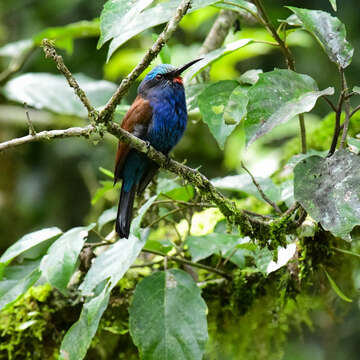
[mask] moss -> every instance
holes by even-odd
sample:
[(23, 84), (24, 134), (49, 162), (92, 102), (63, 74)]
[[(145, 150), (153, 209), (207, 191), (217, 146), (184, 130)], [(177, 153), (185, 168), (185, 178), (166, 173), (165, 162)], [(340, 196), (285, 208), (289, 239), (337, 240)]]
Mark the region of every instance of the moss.
[(0, 312), (0, 359), (4, 359), (15, 360), (19, 359), (24, 360), (29, 359), (33, 360), (46, 358), (50, 360), (56, 358), (55, 353), (57, 342), (56, 337), (51, 324), (51, 317), (55, 310), (47, 305), (46, 301), (49, 297), (51, 293), (51, 286), (47, 284), (35, 287), (32, 287), (25, 295), (9, 308)]
[(299, 295), (294, 279), (288, 273), (286, 268), (266, 277), (259, 273), (249, 275), (242, 271), (236, 271), (234, 277), (234, 283), (227, 286), (211, 284), (203, 289), (203, 296), (206, 300), (209, 309), (208, 320), (209, 333), (210, 337), (204, 359), (209, 360), (221, 359), (226, 360), (280, 360), (283, 355), (284, 344), (290, 331), (297, 330), (301, 332), (303, 325), (311, 327), (310, 311), (319, 307), (320, 302), (304, 293)]
[(313, 237), (308, 237), (300, 238), (299, 245), (299, 256), (298, 260), (299, 264), (299, 279), (301, 282), (311, 284), (314, 273), (318, 270), (320, 265), (326, 265), (330, 263), (330, 259), (333, 255), (335, 251), (331, 248), (334, 238), (330, 234), (326, 232), (321, 229), (317, 229)]

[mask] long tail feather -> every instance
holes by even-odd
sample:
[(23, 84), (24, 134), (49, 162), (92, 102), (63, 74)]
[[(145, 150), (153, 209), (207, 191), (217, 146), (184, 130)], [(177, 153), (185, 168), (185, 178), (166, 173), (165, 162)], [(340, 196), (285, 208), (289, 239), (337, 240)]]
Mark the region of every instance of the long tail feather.
[(117, 218), (116, 223), (116, 232), (119, 234), (120, 238), (128, 238), (129, 236), (131, 222), (132, 218), (133, 206), (136, 190), (136, 185), (134, 185), (129, 192), (125, 192), (122, 185), (120, 198), (118, 206)]

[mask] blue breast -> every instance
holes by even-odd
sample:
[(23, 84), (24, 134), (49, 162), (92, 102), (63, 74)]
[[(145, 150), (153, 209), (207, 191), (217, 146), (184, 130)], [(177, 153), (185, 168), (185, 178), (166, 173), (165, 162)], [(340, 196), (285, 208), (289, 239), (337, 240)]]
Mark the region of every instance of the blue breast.
[(153, 110), (153, 116), (147, 134), (147, 141), (158, 150), (166, 154), (170, 152), (173, 147), (177, 144), (185, 131), (187, 120), (187, 114), (185, 96), (183, 87), (181, 85), (177, 86), (170, 86), (157, 89), (153, 91), (148, 95), (148, 99)]

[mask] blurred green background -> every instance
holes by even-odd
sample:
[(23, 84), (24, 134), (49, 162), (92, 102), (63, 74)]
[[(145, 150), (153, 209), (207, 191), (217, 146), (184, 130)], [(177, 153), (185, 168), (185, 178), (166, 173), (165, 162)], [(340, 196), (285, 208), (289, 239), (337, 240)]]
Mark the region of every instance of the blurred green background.
[[(107, 135), (104, 139), (70, 139), (28, 144), (0, 154), (0, 254), (12, 243), (24, 234), (44, 227), (56, 225), (63, 230), (85, 224), (94, 219), (106, 208), (115, 204), (118, 196), (116, 191), (109, 192), (105, 198), (92, 205), (91, 200), (104, 176), (99, 170), (99, 166), (112, 170), (117, 140)], [(208, 177), (222, 176), (237, 173), (240, 168), (240, 160), (244, 159), (256, 175), (268, 176), (277, 169), (282, 159), (287, 158), (300, 148), (296, 139), (298, 131), (296, 120), (292, 121), (266, 136), (247, 151), (241, 150), (242, 138), (236, 130), (228, 141), (224, 152), (220, 151), (208, 129), (195, 114), (189, 121), (185, 136), (174, 152), (175, 158), (180, 161), (186, 160), (190, 166), (197, 167)], [(92, 20), (98, 17), (105, 1), (65, 0), (42, 1), (38, 0), (1, 0), (0, 5), (0, 47), (10, 42), (28, 38), (49, 27), (60, 26), (82, 20)], [(297, 331), (291, 336), (286, 351), (285, 359), (292, 360), (312, 359), (316, 360), (331, 359), (342, 360), (359, 358), (360, 348), (360, 328), (358, 304), (354, 304), (345, 319), (338, 319), (336, 315), (322, 308), (314, 314), (314, 331), (304, 333), (300, 339)], [(152, 42), (153, 34), (162, 30), (161, 26), (135, 37), (122, 46), (106, 64), (107, 45), (97, 51), (97, 37), (76, 40), (73, 53), (62, 52), (65, 62), (73, 73), (83, 73), (95, 79), (105, 79), (118, 83), (135, 66)], [(261, 69), (265, 71), (285, 67), (284, 59), (278, 50), (264, 44), (254, 44), (246, 47), (218, 61), (211, 70), (211, 80), (232, 79), (251, 69)], [(339, 77), (335, 65), (329, 62), (319, 45), (306, 32), (296, 32), (290, 38), (298, 72), (308, 74), (316, 80), (321, 90), (331, 85), (339, 90)], [(187, 16), (169, 44), (173, 65), (179, 65), (196, 57), (200, 47), (219, 11), (214, 7), (209, 7)], [(358, 0), (338, 1), (338, 16), (346, 25), (348, 39), (355, 49), (352, 65), (346, 71), (349, 86), (360, 85), (360, 59), (357, 52), (360, 47), (360, 5)], [(24, 107), (9, 102), (0, 94), (0, 142), (24, 135), (28, 132)], [(328, 0), (298, 1), (267, 1), (265, 5), (273, 21), (286, 18), (291, 14), (283, 5), (325, 10), (334, 14)], [(84, 124), (84, 119), (60, 116), (43, 111), (29, 110), (37, 130), (62, 128)], [(270, 38), (262, 28), (239, 21), (229, 35), (227, 41), (249, 37), (266, 41)], [(44, 72), (57, 73), (54, 63), (45, 59), (41, 49), (37, 49), (26, 63), (21, 72)], [(329, 112), (329, 106), (321, 99), (312, 114), (306, 117), (308, 129), (315, 129)], [(134, 99), (136, 92), (135, 84), (122, 103), (129, 104)], [(0, 57), (0, 73), (8, 64), (5, 58)], [(320, 135), (318, 147), (325, 146)], [(317, 145), (317, 138), (312, 138), (311, 143)]]

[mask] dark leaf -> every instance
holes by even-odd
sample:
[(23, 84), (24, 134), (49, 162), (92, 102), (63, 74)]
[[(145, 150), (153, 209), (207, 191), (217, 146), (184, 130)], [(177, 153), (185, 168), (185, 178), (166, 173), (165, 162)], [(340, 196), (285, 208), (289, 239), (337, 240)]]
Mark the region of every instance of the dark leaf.
[(294, 171), (294, 198), (302, 205), (312, 218), (321, 223), (324, 229), (330, 231), (335, 235), (350, 240), (350, 233), (354, 226), (360, 224), (360, 174), (358, 170), (360, 167), (360, 157), (346, 150), (339, 150), (334, 155), (329, 158), (322, 158), (318, 156), (312, 156), (299, 162)]
[(199, 289), (189, 274), (177, 269), (172, 269), (165, 272), (161, 271), (148, 276), (137, 285), (129, 312), (130, 332), (134, 342), (140, 351), (141, 359), (172, 360), (201, 360), (204, 352), (208, 336), (207, 331), (206, 313), (207, 309), (204, 301), (201, 297)]

